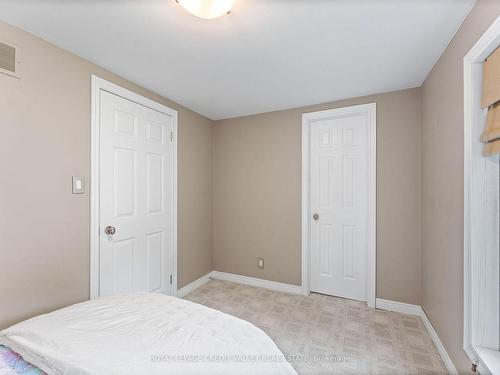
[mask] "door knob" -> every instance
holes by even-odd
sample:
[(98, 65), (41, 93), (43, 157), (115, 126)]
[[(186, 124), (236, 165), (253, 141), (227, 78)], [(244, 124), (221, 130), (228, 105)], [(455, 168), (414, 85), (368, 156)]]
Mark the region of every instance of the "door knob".
[(313, 219), (317, 221), (318, 221), (318, 220), (320, 216), (320, 215), (316, 213), (313, 215)]
[(107, 226), (104, 230), (105, 234), (110, 235), (114, 235), (116, 231), (115, 227), (111, 226)]

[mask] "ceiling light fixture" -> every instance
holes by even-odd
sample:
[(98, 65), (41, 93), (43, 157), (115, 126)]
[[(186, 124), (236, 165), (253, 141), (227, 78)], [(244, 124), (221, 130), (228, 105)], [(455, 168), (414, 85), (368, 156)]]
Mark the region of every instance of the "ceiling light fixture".
[(198, 17), (206, 19), (212, 19), (217, 18), (225, 14), (229, 14), (233, 5), (234, 0), (176, 0), (176, 2), (183, 6), (189, 12)]

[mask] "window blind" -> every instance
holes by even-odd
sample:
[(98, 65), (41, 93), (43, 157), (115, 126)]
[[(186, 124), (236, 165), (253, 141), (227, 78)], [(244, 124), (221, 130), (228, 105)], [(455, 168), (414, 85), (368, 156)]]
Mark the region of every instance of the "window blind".
[(481, 137), (481, 140), (485, 145), (483, 152), (485, 156), (490, 156), (500, 154), (500, 48), (497, 48), (487, 59), (483, 66), (483, 78), (482, 93), (481, 108), (488, 108), (486, 127)]

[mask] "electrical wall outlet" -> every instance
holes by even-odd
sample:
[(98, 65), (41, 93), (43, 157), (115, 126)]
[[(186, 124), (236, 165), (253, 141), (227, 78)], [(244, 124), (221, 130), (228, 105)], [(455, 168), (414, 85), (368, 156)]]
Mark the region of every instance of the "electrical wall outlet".
[(259, 269), (264, 269), (264, 258), (258, 258), (258, 262), (257, 265)]

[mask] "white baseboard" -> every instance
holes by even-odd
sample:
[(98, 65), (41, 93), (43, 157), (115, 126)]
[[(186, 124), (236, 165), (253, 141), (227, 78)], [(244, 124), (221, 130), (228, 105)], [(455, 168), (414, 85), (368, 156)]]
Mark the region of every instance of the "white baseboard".
[(221, 280), (253, 286), (287, 293), (304, 295), (305, 294), (301, 286), (298, 286), (256, 278), (234, 274), (217, 271), (213, 271), (210, 275), (211, 278)]
[(396, 312), (416, 316), (420, 316), (421, 306), (417, 305), (410, 304), (399, 302), (378, 298), (376, 300), (376, 308), (383, 310)]
[(251, 277), (228, 273), (217, 271), (213, 271), (187, 285), (177, 291), (176, 295), (179, 297), (183, 297), (208, 282), (210, 278), (220, 280), (228, 281), (262, 288), (294, 294), (305, 294), (301, 286), (297, 286), (289, 284), (282, 283), (261, 279)]
[(185, 286), (177, 291), (176, 296), (179, 297), (183, 297), (189, 293), (200, 287), (209, 281), (211, 273), (211, 272), (207, 274), (196, 280)]
[(376, 308), (420, 317), (425, 327), (438, 351), (446, 367), (448, 373), (454, 375), (459, 375), (445, 348), (427, 316), (421, 306), (376, 298)]
[(447, 373), (454, 375), (458, 375), (458, 372), (455, 367), (445, 348), (427, 316), (424, 310), (420, 307), (421, 312), (420, 317), (429, 334), (441, 357), (447, 369)]

